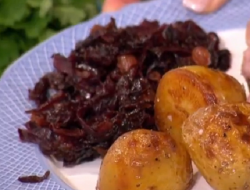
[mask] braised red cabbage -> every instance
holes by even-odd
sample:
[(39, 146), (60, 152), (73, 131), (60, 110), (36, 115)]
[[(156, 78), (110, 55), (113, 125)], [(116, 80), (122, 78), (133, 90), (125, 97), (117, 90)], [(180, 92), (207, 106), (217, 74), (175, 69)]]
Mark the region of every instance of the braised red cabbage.
[[(67, 58), (59, 53), (52, 56), (55, 71), (45, 74), (35, 85), (33, 89), (29, 90), (29, 99), (36, 103), (37, 108), (27, 111), (31, 115), (31, 119), (25, 125), (26, 129), (19, 129), (19, 136), (22, 141), (38, 144), (43, 154), (54, 157), (63, 162), (65, 166), (74, 165), (93, 159), (104, 153), (119, 136), (128, 131), (141, 128), (156, 130), (154, 119), (154, 99), (158, 82), (163, 74), (171, 69), (187, 65), (195, 65), (199, 59), (206, 62), (199, 64), (224, 71), (230, 68), (230, 53), (227, 49), (219, 50), (219, 37), (213, 32), (207, 33), (192, 20), (161, 25), (156, 21), (150, 21), (144, 20), (140, 25), (121, 28), (116, 27), (115, 19), (111, 19), (110, 23), (105, 26), (96, 25), (86, 39), (77, 43), (75, 48)], [(206, 57), (199, 57), (200, 54)]]

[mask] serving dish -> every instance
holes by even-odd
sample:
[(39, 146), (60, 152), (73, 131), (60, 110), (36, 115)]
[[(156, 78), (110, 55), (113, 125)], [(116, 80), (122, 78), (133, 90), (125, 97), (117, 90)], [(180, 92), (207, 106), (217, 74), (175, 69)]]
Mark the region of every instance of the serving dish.
[[(75, 47), (75, 42), (86, 37), (93, 25), (98, 24), (104, 25), (109, 22), (111, 17), (115, 17), (118, 26), (122, 26), (138, 24), (144, 19), (154, 20), (158, 20), (162, 23), (169, 23), (178, 20), (183, 20), (192, 19), (208, 31), (215, 31), (219, 33), (224, 45), (232, 51), (232, 67), (228, 73), (234, 76), (244, 85), (247, 91), (247, 85), (240, 73), (242, 57), (242, 53), (246, 46), (245, 41), (244, 28), (250, 17), (249, 9), (250, 3), (246, 0), (239, 1), (235, 0), (230, 1), (226, 6), (216, 13), (209, 15), (198, 15), (181, 7), (181, 1), (161, 0), (145, 2), (131, 5), (118, 12), (110, 14), (102, 14), (89, 21), (70, 28), (51, 38), (33, 49), (13, 63), (6, 71), (3, 75), (0, 81), (0, 126), (1, 130), (0, 139), (0, 188), (5, 190), (20, 189), (34, 190), (39, 189), (52, 190), (67, 189), (79, 189), (90, 190), (95, 188), (100, 163), (100, 159), (71, 168), (65, 168), (49, 159), (44, 157), (34, 145), (20, 143), (18, 136), (17, 129), (30, 117), (24, 111), (33, 107), (32, 103), (27, 100), (27, 89), (33, 87), (34, 83), (46, 72), (52, 69), (51, 58), (52, 53), (59, 52), (66, 55)], [(51, 179), (38, 184), (22, 184), (16, 180), (20, 175), (41, 174), (48, 169), (52, 172)], [(192, 189), (211, 189), (201, 177)]]

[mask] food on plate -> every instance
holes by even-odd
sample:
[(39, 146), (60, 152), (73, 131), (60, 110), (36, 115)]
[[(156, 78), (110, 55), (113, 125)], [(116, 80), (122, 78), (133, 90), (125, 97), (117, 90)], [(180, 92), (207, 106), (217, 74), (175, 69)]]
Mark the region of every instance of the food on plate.
[(117, 139), (110, 148), (104, 158), (100, 170), (99, 177), (97, 186), (97, 190), (117, 190), (122, 188), (124, 190), (149, 190), (153, 189), (162, 190), (187, 190), (192, 183), (192, 174), (193, 176), (191, 161), (189, 156), (182, 145), (176, 142), (166, 133), (143, 129), (136, 129), (138, 130), (131, 131), (124, 134)]
[(201, 173), (209, 184), (216, 190), (227, 190), (231, 189), (240, 190), (250, 190), (250, 169), (249, 165), (250, 157), (250, 103), (240, 103), (235, 104), (213, 105), (199, 109), (185, 121), (182, 127), (183, 133), (183, 139), (189, 154)]
[[(208, 66), (225, 72), (230, 66), (230, 53), (227, 49), (219, 50), (219, 37), (213, 32), (207, 33), (195, 23), (191, 21), (179, 22), (161, 25), (156, 21), (143, 21), (140, 25), (117, 28), (114, 18), (110, 22), (105, 26), (97, 25), (93, 27), (89, 36), (84, 40), (77, 43), (75, 48), (68, 57), (58, 54), (53, 55), (53, 63), (55, 70), (44, 75), (29, 92), (29, 99), (35, 102), (37, 107), (27, 112), (31, 115), (31, 119), (25, 125), (26, 129), (18, 129), (20, 139), (24, 142), (30, 142), (38, 144), (42, 153), (62, 161), (66, 166), (75, 165), (95, 158), (106, 151), (119, 136), (129, 131), (140, 128), (156, 130), (154, 118), (154, 103), (156, 88), (161, 77), (165, 72), (178, 67), (197, 64), (197, 60), (206, 60), (206, 55), (209, 60)], [(192, 52), (195, 47), (204, 47), (198, 51)]]
[(155, 100), (155, 116), (156, 124), (160, 131), (168, 132), (178, 141), (182, 141), (181, 130), (182, 123), (193, 113), (198, 109), (212, 104), (229, 103), (237, 103), (246, 101), (246, 96), (244, 88), (236, 79), (220, 71), (201, 66), (185, 66), (187, 67), (178, 68), (170, 71), (164, 75), (159, 83)]
[(18, 178), (19, 181), (23, 183), (38, 183), (42, 182), (47, 179), (49, 178), (50, 172), (51, 171), (46, 171), (43, 176), (38, 176), (34, 175), (28, 176), (22, 176)]
[(192, 50), (192, 58), (196, 65), (209, 66), (211, 62), (211, 55), (207, 48), (201, 47), (203, 46), (199, 47), (200, 46), (196, 47)]

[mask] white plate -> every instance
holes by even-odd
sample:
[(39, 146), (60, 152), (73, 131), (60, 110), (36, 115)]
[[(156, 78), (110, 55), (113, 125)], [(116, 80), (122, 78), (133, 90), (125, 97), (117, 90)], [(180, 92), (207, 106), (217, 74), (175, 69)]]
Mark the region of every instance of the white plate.
[[(157, 20), (163, 23), (169, 23), (178, 20), (183, 20), (192, 19), (208, 31), (225, 31), (220, 33), (225, 45), (230, 49), (233, 55), (233, 62), (232, 69), (228, 72), (236, 77), (240, 82), (245, 84), (240, 72), (242, 52), (245, 47), (244, 38), (244, 30), (242, 29), (250, 18), (250, 0), (231, 0), (225, 7), (215, 14), (207, 15), (197, 15), (185, 9), (181, 6), (181, 0), (155, 0), (145, 3), (132, 5), (112, 15), (102, 14), (90, 21), (70, 28), (62, 32), (34, 48), (15, 62), (4, 74), (0, 80), (0, 184), (0, 190), (54, 190), (75, 189), (94, 190), (97, 178), (100, 162), (98, 160), (80, 165), (73, 168), (62, 168), (60, 165), (49, 162), (39, 153), (36, 146), (25, 143), (20, 143), (17, 132), (17, 128), (21, 127), (30, 117), (23, 112), (32, 107), (32, 103), (27, 100), (27, 89), (32, 88), (35, 82), (46, 72), (52, 70), (51, 55), (56, 52), (67, 55), (74, 47), (77, 40), (85, 38), (88, 34), (91, 27), (95, 24), (100, 24), (104, 25), (110, 21), (110, 15), (116, 19), (118, 26), (123, 26), (135, 24), (139, 24), (143, 19)], [(17, 178), (22, 175), (41, 174), (48, 168), (52, 171), (52, 177), (48, 180), (38, 184), (23, 184), (17, 181)], [(202, 178), (195, 185), (194, 189), (205, 190), (210, 188)]]

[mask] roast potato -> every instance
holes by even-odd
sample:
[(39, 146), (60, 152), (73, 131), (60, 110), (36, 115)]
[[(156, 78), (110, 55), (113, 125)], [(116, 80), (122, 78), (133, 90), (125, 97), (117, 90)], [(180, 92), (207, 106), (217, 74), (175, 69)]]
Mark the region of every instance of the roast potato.
[(147, 130), (145, 129), (139, 129), (126, 133), (117, 139), (110, 148), (104, 158), (100, 170), (97, 188), (99, 190), (186, 190), (192, 181), (192, 175), (193, 175), (190, 157), (187, 153), (184, 146), (177, 143), (166, 133)]
[(157, 89), (155, 103), (155, 117), (157, 126), (160, 131), (169, 132), (177, 141), (181, 141), (181, 126), (185, 119), (187, 119), (189, 115), (193, 113), (198, 109), (212, 104), (229, 103), (237, 103), (246, 101), (246, 96), (244, 88), (236, 79), (230, 76), (225, 73), (202, 66), (185, 66), (187, 67), (178, 68), (167, 72), (162, 78)]
[(210, 185), (216, 190), (250, 190), (250, 103), (237, 103), (239, 104), (212, 105), (205, 108), (201, 108), (188, 118), (183, 124), (182, 129), (183, 141), (193, 161), (201, 173)]

